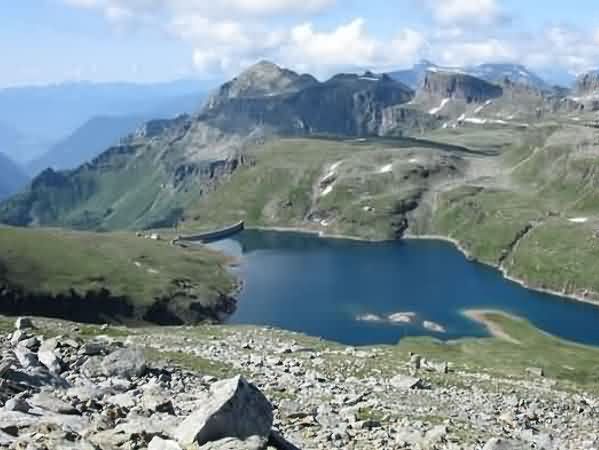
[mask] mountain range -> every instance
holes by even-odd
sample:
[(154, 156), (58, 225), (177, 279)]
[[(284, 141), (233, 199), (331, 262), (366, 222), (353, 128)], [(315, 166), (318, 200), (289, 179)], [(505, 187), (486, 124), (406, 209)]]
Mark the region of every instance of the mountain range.
[(539, 76), (522, 65), (505, 63), (487, 63), (475, 66), (459, 67), (447, 67), (439, 66), (427, 60), (423, 60), (415, 65), (410, 69), (392, 72), (389, 73), (389, 76), (404, 83), (414, 89), (417, 89), (424, 79), (427, 72), (436, 72), (434, 71), (461, 73), (493, 83), (501, 82), (507, 78), (513, 82), (526, 85), (543, 90), (550, 89), (551, 85)]
[(57, 170), (73, 169), (88, 161), (93, 159), (104, 150), (110, 146), (118, 143), (120, 139), (133, 132), (151, 118), (139, 116), (98, 116), (89, 120), (70, 135), (54, 145), (45, 153), (27, 164), (26, 168), (30, 174), (36, 175), (46, 168), (51, 168)]
[[(81, 126), (90, 127), (87, 122), (95, 118), (110, 118), (116, 126), (114, 130), (122, 130), (133, 117), (156, 118), (170, 118), (182, 113), (193, 113), (200, 109), (205, 93), (213, 87), (212, 83), (195, 80), (180, 80), (167, 83), (142, 84), (126, 83), (93, 83), (89, 82), (69, 83), (45, 86), (29, 86), (0, 89), (0, 148), (14, 160), (23, 165), (40, 158), (53, 147), (58, 146)], [(124, 124), (117, 125), (120, 118), (124, 118)], [(51, 156), (46, 156), (45, 161), (51, 161)]]
[[(247, 150), (280, 137), (368, 138), (376, 136), (397, 138), (416, 137), (440, 130), (470, 128), (526, 129), (548, 116), (577, 114), (586, 107), (565, 91), (549, 91), (534, 75), (519, 66), (482, 65), (477, 68), (487, 80), (459, 70), (428, 66), (421, 76), (422, 80), (416, 90), (397, 80), (398, 74), (339, 74), (322, 83), (308, 74), (301, 75), (263, 60), (222, 86), (210, 96), (200, 114), (168, 120), (149, 121), (135, 133), (113, 145), (90, 162), (68, 171), (46, 170), (33, 180), (30, 188), (0, 205), (0, 220), (13, 225), (43, 224), (90, 229), (147, 228), (174, 225), (188, 216), (186, 212), (231, 176), (238, 168), (253, 163)], [(71, 137), (58, 151), (83, 160), (99, 152), (99, 147), (88, 143), (94, 134), (82, 132)], [(66, 158), (57, 168), (74, 166), (76, 159)], [(104, 136), (114, 142), (119, 132)], [(498, 76), (498, 82), (487, 81)], [(506, 74), (515, 72), (515, 79)], [(37, 166), (53, 165), (47, 162)]]

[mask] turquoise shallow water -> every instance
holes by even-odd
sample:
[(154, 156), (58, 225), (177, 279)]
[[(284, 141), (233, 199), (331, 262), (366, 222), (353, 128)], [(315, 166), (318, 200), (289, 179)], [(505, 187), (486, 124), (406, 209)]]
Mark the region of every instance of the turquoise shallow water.
[[(395, 344), (404, 336), (431, 335), (441, 339), (452, 339), (469, 336), (487, 336), (483, 326), (464, 317), (460, 312), (465, 309), (499, 309), (525, 318), (541, 329), (558, 336), (582, 343), (599, 345), (599, 307), (529, 290), (505, 279), (497, 270), (469, 261), (451, 244), (440, 241), (411, 241), (376, 243), (320, 238), (310, 234), (246, 230), (233, 238), (210, 245), (240, 257), (240, 266), (235, 269), (244, 283), (237, 310), (229, 321), (239, 324), (269, 325), (351, 345)], [(388, 317), (398, 313), (413, 313), (410, 323), (394, 323)], [(436, 332), (424, 326), (425, 321), (441, 326), (445, 332)]]

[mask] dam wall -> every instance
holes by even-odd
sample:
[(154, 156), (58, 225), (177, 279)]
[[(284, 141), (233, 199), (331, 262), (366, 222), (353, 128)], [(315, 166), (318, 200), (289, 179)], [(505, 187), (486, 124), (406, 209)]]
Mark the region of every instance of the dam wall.
[(217, 230), (200, 233), (189, 235), (183, 235), (177, 237), (176, 241), (203, 242), (208, 242), (227, 238), (244, 230), (244, 222), (242, 221), (228, 227)]

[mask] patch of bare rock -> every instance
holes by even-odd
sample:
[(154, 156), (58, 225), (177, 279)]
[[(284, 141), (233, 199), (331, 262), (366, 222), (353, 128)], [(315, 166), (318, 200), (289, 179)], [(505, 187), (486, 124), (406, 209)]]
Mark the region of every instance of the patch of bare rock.
[(199, 449), (204, 450), (265, 449), (271, 440), (279, 449), (295, 448), (279, 435), (271, 436), (273, 424), (273, 406), (260, 390), (240, 376), (220, 381), (175, 369), (149, 367), (140, 348), (126, 346), (109, 338), (85, 343), (81, 340), (59, 337), (45, 338), (36, 335), (32, 323), (18, 318), (15, 332), (1, 340), (2, 356), (0, 367), (0, 448), (32, 450), (53, 449), (93, 450), (100, 449), (152, 449), (156, 450)]
[[(404, 449), (427, 450), (499, 450), (514, 449), (577, 450), (599, 448), (599, 399), (591, 394), (575, 394), (557, 389), (545, 378), (526, 382), (494, 379), (486, 374), (456, 372), (448, 362), (431, 360), (412, 354), (405, 364), (390, 363), (384, 349), (357, 349), (334, 346), (315, 349), (300, 345), (292, 336), (258, 329), (241, 329), (210, 336), (193, 334), (193, 329), (133, 335), (122, 342), (104, 335), (89, 340), (79, 337), (44, 337), (26, 320), (18, 320), (15, 332), (0, 338), (0, 448), (31, 450), (247, 450)], [(200, 371), (188, 371), (173, 364), (146, 361), (147, 351), (172, 353), (228, 364), (233, 374), (221, 380)]]

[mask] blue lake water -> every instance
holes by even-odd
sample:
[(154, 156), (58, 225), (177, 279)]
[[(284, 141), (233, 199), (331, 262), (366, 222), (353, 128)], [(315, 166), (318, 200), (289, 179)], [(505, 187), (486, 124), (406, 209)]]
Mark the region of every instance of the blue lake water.
[[(599, 345), (599, 307), (529, 290), (505, 279), (497, 270), (469, 261), (449, 243), (438, 241), (411, 241), (376, 243), (320, 238), (313, 235), (296, 233), (246, 230), (233, 238), (210, 245), (238, 257), (241, 264), (235, 270), (244, 283), (236, 312), (229, 321), (238, 324), (269, 325), (351, 345), (395, 344), (404, 336), (430, 335), (443, 339), (489, 335), (483, 326), (464, 317), (461, 313), (464, 309), (498, 309), (527, 319), (537, 327), (550, 333), (577, 342)], [(411, 323), (393, 323), (386, 319), (395, 313), (416, 313)], [(425, 320), (445, 327), (446, 333), (438, 333), (424, 327)], [(376, 317), (382, 321), (367, 321)]]

